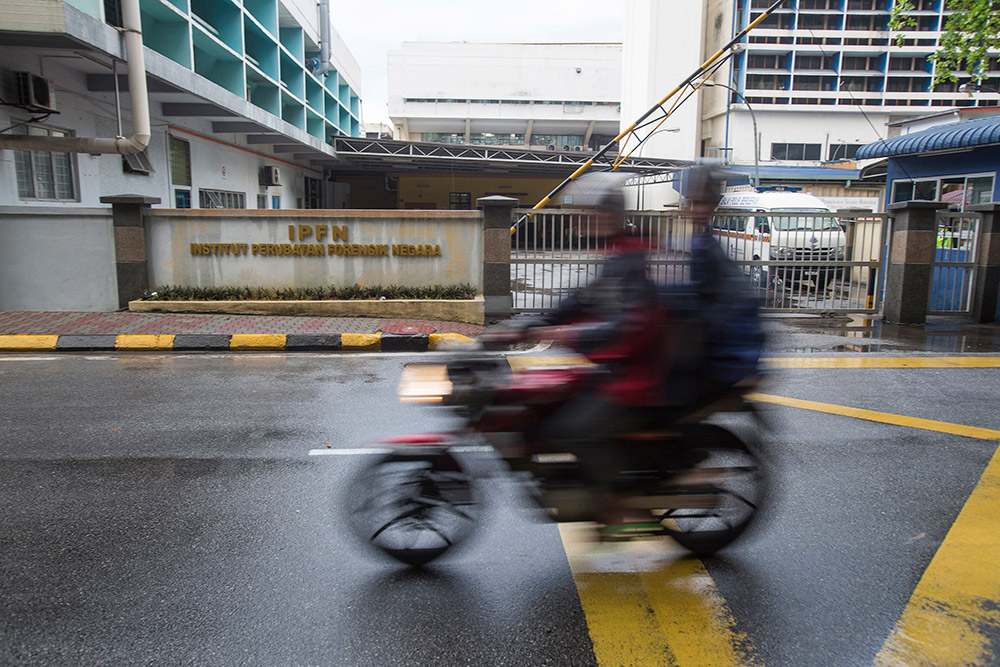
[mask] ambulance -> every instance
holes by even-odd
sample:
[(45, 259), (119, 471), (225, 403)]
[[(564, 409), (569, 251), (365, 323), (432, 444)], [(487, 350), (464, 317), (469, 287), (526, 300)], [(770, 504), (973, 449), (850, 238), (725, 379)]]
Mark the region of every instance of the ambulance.
[(844, 267), (830, 264), (846, 260), (847, 240), (844, 230), (829, 207), (815, 196), (792, 189), (781, 190), (760, 188), (755, 191), (730, 192), (723, 195), (713, 220), (713, 235), (731, 259), (739, 263), (754, 285), (763, 288), (779, 290), (791, 283), (812, 283), (818, 293), (825, 292), (830, 283), (844, 274)]

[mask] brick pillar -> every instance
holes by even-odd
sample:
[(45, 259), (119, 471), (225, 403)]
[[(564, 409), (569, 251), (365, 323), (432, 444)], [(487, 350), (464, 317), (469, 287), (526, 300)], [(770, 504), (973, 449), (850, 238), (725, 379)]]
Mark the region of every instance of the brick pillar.
[(119, 308), (127, 308), (129, 301), (139, 298), (149, 289), (149, 275), (143, 214), (151, 205), (160, 203), (160, 198), (139, 195), (100, 196), (100, 202), (111, 204), (113, 221)]
[(926, 322), (934, 257), (936, 248), (937, 227), (936, 212), (947, 207), (947, 203), (931, 201), (909, 201), (891, 204), (886, 208), (893, 215), (892, 226), (891, 253), (888, 262), (884, 297), (883, 318), (889, 322), (901, 324), (922, 324)]
[(982, 214), (979, 242), (979, 253), (976, 259), (978, 276), (974, 287), (973, 316), (976, 322), (985, 323), (998, 321), (998, 302), (1000, 302), (1000, 202), (972, 206), (967, 209)]
[(487, 324), (511, 317), (512, 305), (510, 271), (510, 259), (512, 212), (519, 203), (517, 199), (497, 195), (477, 199), (477, 205), (484, 213), (483, 270), (483, 284), (485, 319)]

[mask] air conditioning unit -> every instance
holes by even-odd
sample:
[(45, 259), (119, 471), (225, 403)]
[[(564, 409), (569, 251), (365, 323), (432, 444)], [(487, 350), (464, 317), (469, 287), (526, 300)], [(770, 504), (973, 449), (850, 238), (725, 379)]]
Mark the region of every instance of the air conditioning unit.
[(571, 150), (571, 147), (568, 145), (564, 145), (563, 147), (563, 151), (566, 152), (567, 152)]
[(280, 185), (280, 175), (278, 167), (268, 166), (263, 166), (260, 171), (260, 185), (267, 186), (276, 186)]
[(574, 151), (578, 152), (582, 152), (583, 148), (582, 146), (575, 146), (574, 149)]
[(56, 112), (54, 89), (52, 82), (30, 72), (15, 72), (15, 100), (13, 104), (34, 112)]
[(553, 151), (555, 150), (555, 145), (548, 145), (546, 150)]

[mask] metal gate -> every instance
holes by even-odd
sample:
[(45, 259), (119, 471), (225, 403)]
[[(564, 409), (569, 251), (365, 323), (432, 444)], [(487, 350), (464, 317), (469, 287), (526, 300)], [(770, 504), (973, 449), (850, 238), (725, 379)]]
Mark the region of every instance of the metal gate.
[[(766, 312), (839, 313), (873, 313), (880, 310), (887, 234), (887, 217), (881, 213), (839, 214), (788, 211), (753, 214), (719, 211), (713, 220), (712, 236), (760, 294)], [(591, 237), (595, 222), (592, 212), (541, 209), (517, 225), (511, 241), (511, 280), (514, 312), (540, 312), (555, 307), (565, 295), (596, 277), (606, 251), (605, 242)], [(647, 244), (651, 277), (661, 284), (689, 282), (693, 225), (691, 218), (678, 212), (627, 212), (630, 233), (640, 236)], [(518, 210), (518, 220), (528, 211)]]
[(936, 245), (932, 269), (928, 308), (928, 314), (970, 314), (973, 307), (973, 297), (977, 275), (976, 260), (978, 251), (980, 224), (980, 214), (940, 211), (937, 215), (937, 226)]

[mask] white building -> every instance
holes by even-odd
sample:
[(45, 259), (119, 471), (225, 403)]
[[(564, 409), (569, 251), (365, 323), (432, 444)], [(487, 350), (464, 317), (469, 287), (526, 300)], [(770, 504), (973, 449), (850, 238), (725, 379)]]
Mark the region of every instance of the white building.
[[(323, 165), (333, 161), (332, 135), (361, 136), (360, 68), (334, 29), (323, 30), (328, 3), (305, 0), (139, 0), (151, 130), (147, 149), (131, 156), (0, 148), (0, 206), (97, 207), (101, 196), (131, 194), (159, 197), (166, 207), (295, 208), (333, 205), (333, 185), (324, 182)], [(0, 0), (0, 71), (5, 105), (0, 107), (1, 134), (112, 138), (132, 135), (135, 104), (128, 91), (128, 55), (119, 31), (123, 19), (113, 8), (129, 4), (83, 0)], [(35, 98), (29, 98), (25, 82), (34, 86)]]
[(621, 44), (602, 43), (556, 44), (446, 43), (403, 42), (402, 49), (388, 53), (388, 110), (398, 139), (458, 144), (518, 146), (528, 148), (580, 151), (595, 150), (618, 134), (621, 83)]
[[(713, 158), (740, 165), (753, 165), (756, 159), (762, 167), (812, 167), (851, 160), (860, 146), (892, 135), (899, 129), (890, 123), (930, 112), (933, 108), (995, 104), (986, 94), (974, 96), (958, 91), (962, 82), (934, 86), (932, 53), (936, 50), (946, 12), (944, 0), (914, 0), (916, 27), (902, 34), (905, 43), (898, 47), (887, 25), (893, 0), (796, 0), (785, 3), (745, 38), (741, 51), (712, 75), (713, 87), (704, 87), (665, 123), (681, 131), (653, 136), (644, 154), (686, 159)], [(628, 124), (683, 80), (771, 4), (774, 0), (628, 0), (624, 50), (623, 124)], [(1000, 58), (991, 57), (989, 88), (998, 89)], [(666, 187), (661, 190), (665, 202), (673, 196)]]

